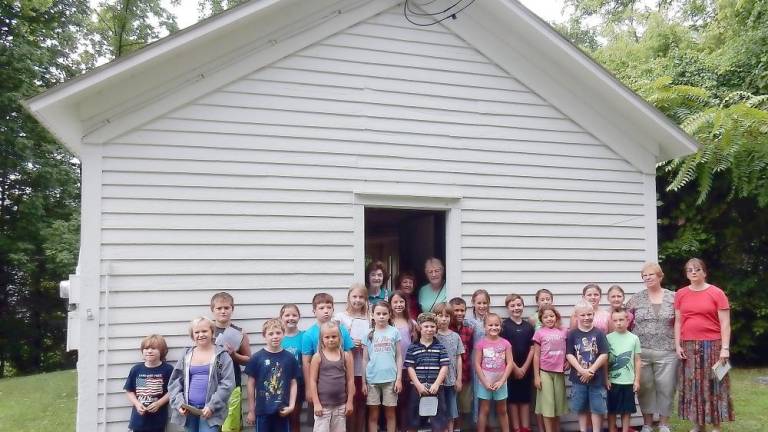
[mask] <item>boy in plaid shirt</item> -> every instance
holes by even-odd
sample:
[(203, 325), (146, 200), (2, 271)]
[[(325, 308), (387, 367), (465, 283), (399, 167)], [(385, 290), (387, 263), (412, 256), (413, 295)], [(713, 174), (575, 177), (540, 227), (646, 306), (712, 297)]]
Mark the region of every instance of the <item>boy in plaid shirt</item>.
[(473, 403), (473, 391), (471, 383), (472, 379), (472, 350), (473, 346), (472, 341), (474, 332), (474, 328), (466, 324), (465, 320), (466, 310), (466, 303), (464, 299), (460, 297), (456, 297), (449, 300), (453, 317), (452, 322), (451, 329), (459, 334), (461, 340), (464, 347), (464, 352), (462, 355), (462, 388), (458, 395), (458, 406), (460, 415), (458, 423), (459, 430), (462, 428), (462, 417), (467, 414), (471, 414)]

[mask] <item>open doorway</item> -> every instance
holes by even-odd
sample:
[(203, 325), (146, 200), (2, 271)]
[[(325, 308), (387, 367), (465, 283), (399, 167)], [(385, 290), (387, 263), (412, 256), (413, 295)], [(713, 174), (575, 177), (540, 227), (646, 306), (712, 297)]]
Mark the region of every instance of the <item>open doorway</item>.
[(365, 227), (365, 261), (366, 267), (373, 259), (380, 259), (386, 263), (391, 276), (387, 288), (391, 290), (396, 282), (394, 278), (402, 271), (412, 271), (416, 276), (417, 287), (426, 283), (423, 267), (426, 259), (433, 256), (439, 258), (445, 263), (446, 247), (446, 212), (437, 210), (424, 210), (366, 207), (364, 215)]

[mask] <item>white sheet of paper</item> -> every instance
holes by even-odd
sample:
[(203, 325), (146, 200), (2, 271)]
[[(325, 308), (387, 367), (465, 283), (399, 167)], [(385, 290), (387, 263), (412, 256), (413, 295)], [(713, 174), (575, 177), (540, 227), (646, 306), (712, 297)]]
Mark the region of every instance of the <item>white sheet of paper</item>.
[(716, 379), (719, 381), (721, 381), (729, 371), (731, 369), (731, 365), (729, 361), (726, 361), (724, 364), (719, 361), (713, 365), (712, 369)]
[(240, 346), (243, 338), (243, 333), (231, 327), (227, 327), (222, 333), (217, 336), (215, 343), (220, 346), (230, 345), (233, 349), (237, 350)]
[(350, 335), (352, 339), (358, 339), (363, 340), (367, 337), (370, 330), (369, 322), (367, 320), (355, 318), (353, 319), (351, 324)]

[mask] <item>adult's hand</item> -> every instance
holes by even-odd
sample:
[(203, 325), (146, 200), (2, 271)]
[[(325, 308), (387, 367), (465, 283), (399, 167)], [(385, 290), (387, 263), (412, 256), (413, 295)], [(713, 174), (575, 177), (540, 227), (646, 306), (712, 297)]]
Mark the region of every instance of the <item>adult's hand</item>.
[(682, 347), (678, 346), (677, 348), (676, 346), (676, 351), (677, 357), (681, 360), (687, 360), (684, 350)]

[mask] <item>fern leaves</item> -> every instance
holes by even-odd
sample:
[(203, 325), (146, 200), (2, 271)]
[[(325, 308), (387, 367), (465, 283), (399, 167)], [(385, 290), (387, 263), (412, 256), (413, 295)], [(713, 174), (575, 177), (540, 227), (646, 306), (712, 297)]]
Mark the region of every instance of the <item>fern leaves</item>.
[(703, 203), (711, 190), (716, 177), (721, 176), (730, 184), (730, 198), (755, 195), (761, 208), (768, 205), (768, 95), (757, 96), (744, 92), (733, 92), (718, 100), (703, 89), (697, 87), (672, 85), (670, 78), (662, 78), (650, 84), (641, 91), (646, 99), (679, 123), (683, 130), (695, 138), (702, 145), (697, 153), (660, 164), (673, 176), (667, 190), (676, 191), (691, 183), (696, 183), (698, 195), (697, 204)]

